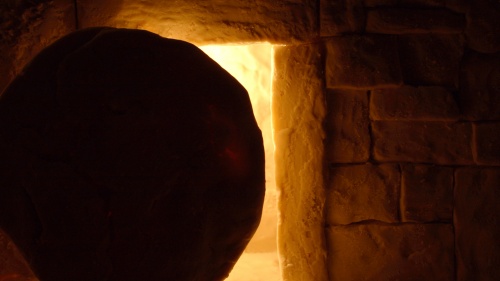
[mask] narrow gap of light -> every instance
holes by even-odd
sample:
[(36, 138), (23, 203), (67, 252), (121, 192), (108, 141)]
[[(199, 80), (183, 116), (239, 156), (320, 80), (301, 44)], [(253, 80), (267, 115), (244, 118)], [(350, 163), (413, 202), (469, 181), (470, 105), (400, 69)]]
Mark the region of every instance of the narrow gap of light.
[(272, 68), (273, 49), (271, 44), (253, 44), (251, 45), (217, 45), (201, 46), (200, 48), (241, 83), (248, 91), (257, 123), (263, 134), (266, 163), (266, 193), (261, 222), (254, 236), (233, 269), (226, 281), (278, 281), (282, 280), (279, 267), (277, 248), (277, 195), (275, 182), (274, 161), (274, 147), (271, 110)]

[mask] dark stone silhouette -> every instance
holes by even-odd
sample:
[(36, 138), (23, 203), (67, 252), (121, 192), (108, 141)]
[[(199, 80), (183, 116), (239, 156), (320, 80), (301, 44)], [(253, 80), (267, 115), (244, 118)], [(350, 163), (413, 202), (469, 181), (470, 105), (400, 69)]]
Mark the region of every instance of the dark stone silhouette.
[(159, 280), (222, 280), (229, 272), (259, 224), (264, 193), (264, 154), (261, 134), (254, 119), (249, 98), (244, 88), (232, 77), (197, 48), (186, 42), (162, 38), (146, 31), (103, 28), (94, 28), (76, 32), (61, 39), (38, 55), (6, 90), (0, 100), (0, 227), (11, 236), (26, 258), (35, 273), (42, 281)]

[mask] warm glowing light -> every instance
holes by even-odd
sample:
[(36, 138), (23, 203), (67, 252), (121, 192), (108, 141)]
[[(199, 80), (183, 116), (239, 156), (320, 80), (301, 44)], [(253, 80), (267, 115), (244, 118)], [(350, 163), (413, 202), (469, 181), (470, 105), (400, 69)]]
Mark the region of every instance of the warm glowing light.
[(274, 174), (274, 144), (272, 134), (271, 101), (272, 61), (272, 44), (255, 44), (253, 45), (217, 46), (203, 46), (199, 48), (217, 62), (242, 84), (248, 91), (252, 104), (255, 117), (263, 135), (266, 160), (266, 194), (261, 222), (257, 231), (226, 281), (276, 281), (281, 280), (279, 268), (276, 239), (277, 227), (277, 198)]

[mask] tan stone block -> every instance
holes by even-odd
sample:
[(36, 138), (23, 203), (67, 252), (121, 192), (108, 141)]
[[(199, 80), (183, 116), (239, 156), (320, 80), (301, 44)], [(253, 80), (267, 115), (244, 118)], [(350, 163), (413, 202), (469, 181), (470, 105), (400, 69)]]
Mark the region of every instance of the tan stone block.
[(464, 118), (470, 120), (500, 120), (500, 54), (496, 54), (492, 55), (469, 52), (464, 58), (461, 67), (461, 73), (460, 105), (462, 112)]
[(415, 165), (407, 164), (402, 166), (401, 210), (402, 221), (428, 222), (447, 221), (451, 222), (453, 210), (453, 168), (424, 165)]
[(398, 221), (399, 196), (400, 182), (400, 174), (398, 166), (393, 164), (374, 165), (370, 164), (338, 167), (332, 168), (330, 174), (330, 181), (327, 189), (326, 214), (326, 220), (328, 225), (336, 225), (347, 224), (369, 220), (375, 220), (387, 222), (394, 222)]
[(350, 32), (358, 32), (363, 30), (365, 25), (365, 12), (363, 7), (362, 0), (320, 0), (320, 36), (330, 36)]
[(367, 20), (366, 29), (368, 32), (385, 34), (397, 34), (440, 33), (444, 34), (459, 33), (463, 31), (465, 24), (465, 17), (461, 15), (451, 12), (445, 9), (430, 9), (386, 8), (373, 9), (367, 13)]
[(329, 162), (340, 163), (354, 163), (365, 162), (369, 159), (370, 149), (369, 118), (368, 115), (368, 95), (367, 91), (331, 90), (327, 94), (327, 101), (328, 111), (325, 122), (327, 134), (326, 149), (326, 157)]
[(275, 155), (276, 165), (275, 171), (276, 177), (276, 187), (279, 193), (279, 202), (278, 249), (283, 258), (281, 262), (294, 265), (282, 268), (281, 273), (284, 280), (310, 280), (327, 281), (326, 258), (323, 250), (325, 243), (324, 226), (325, 186), (324, 143), (325, 134), (323, 124), (326, 113), (326, 109), (322, 65), (321, 44), (302, 44), (291, 46), (275, 46), (274, 51), (275, 74), (273, 82), (273, 96), (272, 103), (274, 138), (276, 145)]
[(81, 27), (105, 26), (127, 28), (144, 29), (158, 34), (164, 37), (184, 40), (196, 44), (205, 44), (255, 42), (286, 43), (307, 41), (318, 36), (319, 14), (316, 0), (287, 0), (277, 1), (273, 0), (255, 1), (242, 0), (226, 1), (204, 1), (194, 0), (172, 1), (142, 0), (111, 0), (107, 1), (91, 0), (79, 0), (78, 17)]
[(497, 1), (481, 0), (475, 0), (469, 8), (467, 12), (467, 26), (465, 30), (465, 33), (467, 41), (467, 46), (477, 51), (484, 53), (494, 53), (500, 51), (500, 5)]
[(500, 165), (500, 122), (496, 122), (494, 123), (484, 123), (474, 124), (475, 138), (475, 158), (477, 164), (486, 165)]
[(499, 202), (500, 194), (500, 168), (461, 168), (456, 171), (455, 201), (454, 222), (456, 238), (457, 274), (457, 281), (464, 281), (475, 280), (480, 281), (487, 281), (499, 280), (500, 276), (500, 206)]
[(325, 42), (326, 46), (326, 81), (327, 87), (334, 88), (344, 88), (361, 89), (376, 88), (399, 85), (402, 82), (396, 38), (390, 35), (367, 35), (363, 36), (355, 35), (350, 36), (335, 37)]
[(411, 122), (389, 121), (374, 121), (372, 124), (372, 131), (374, 147), (373, 149), (374, 158), (379, 161), (397, 161), (423, 163), (448, 164), (473, 164), (471, 145), (472, 135), (472, 127), (470, 123), (429, 122)]
[(454, 244), (453, 229), (450, 224), (408, 224), (398, 225), (370, 224), (366, 225), (336, 226), (327, 228), (329, 268), (331, 280), (351, 281), (368, 280), (372, 281), (405, 280), (418, 281), (422, 280), (443, 281), (454, 281)]
[(449, 121), (458, 120), (459, 116), (459, 111), (458, 106), (451, 92), (442, 87), (420, 87), (404, 86), (400, 88), (379, 89), (372, 91), (370, 101), (370, 117), (374, 120), (408, 120), (431, 121)]
[(463, 52), (463, 40), (461, 35), (401, 35), (398, 40), (399, 44), (399, 52), (403, 79), (406, 84), (417, 85), (425, 85), (446, 86), (452, 88), (458, 88), (459, 65)]

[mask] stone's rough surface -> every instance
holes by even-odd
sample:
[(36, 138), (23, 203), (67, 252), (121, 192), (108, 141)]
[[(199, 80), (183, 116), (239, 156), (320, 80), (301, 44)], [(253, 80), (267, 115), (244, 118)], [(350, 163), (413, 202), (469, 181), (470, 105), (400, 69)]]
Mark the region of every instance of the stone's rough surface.
[(417, 165), (407, 164), (402, 166), (401, 211), (402, 221), (428, 222), (445, 221), (451, 222), (453, 210), (453, 169), (437, 166)]
[(275, 47), (274, 64), (273, 98), (272, 104), (276, 167), (276, 183), (279, 194), (278, 203), (279, 214), (278, 235), (278, 247), (282, 269), (283, 280), (310, 280), (327, 281), (325, 240), (324, 233), (324, 205), (325, 199), (324, 164), (323, 160), (324, 152), (323, 144), (325, 136), (323, 124), (326, 113), (325, 97), (323, 91), (321, 46), (317, 44), (305, 44), (307, 45)]
[(375, 220), (387, 222), (394, 222), (398, 221), (400, 174), (398, 166), (391, 164), (376, 165), (368, 164), (363, 165), (358, 165), (332, 168), (330, 174), (330, 181), (327, 191), (327, 204), (326, 221), (328, 225), (348, 224), (368, 220)]
[(500, 53), (492, 55), (469, 52), (464, 58), (461, 67), (461, 73), (460, 106), (464, 118), (471, 120), (500, 120)]
[(365, 91), (341, 90), (330, 90), (327, 94), (327, 98), (328, 114), (325, 121), (325, 125), (327, 132), (326, 153), (326, 157), (329, 162), (338, 163), (356, 163), (368, 161), (370, 150), (369, 118), (368, 115), (368, 93)]
[(397, 46), (397, 42), (395, 36), (385, 35), (367, 35), (363, 36), (355, 35), (350, 36), (334, 37), (325, 42), (326, 46), (326, 86), (332, 88), (349, 88), (360, 89), (377, 88), (398, 85), (402, 82)]
[(359, 32), (363, 30), (365, 25), (365, 12), (363, 8), (362, 0), (320, 0), (320, 36), (329, 36), (352, 32)]
[(451, 12), (445, 9), (429, 10), (431, 9), (399, 8), (381, 8), (372, 10), (367, 13), (367, 25), (366, 30), (371, 33), (392, 34), (432, 33), (442, 33), (446, 34), (451, 33), (458, 33), (462, 32), (465, 25), (465, 16)]
[(327, 235), (329, 252), (334, 254), (329, 256), (329, 266), (330, 280), (354, 281), (361, 280), (381, 281), (394, 280), (419, 280), (450, 281), (454, 280), (454, 250), (453, 227), (448, 224), (408, 224), (398, 225), (370, 224), (368, 225), (336, 226), (327, 228)]
[(212, 44), (232, 42), (257, 42), (286, 43), (309, 40), (317, 36), (318, 21), (317, 0), (288, 0), (276, 1), (272, 0), (256, 1), (241, 0), (225, 1), (216, 0), (206, 1), (192, 0), (174, 1), (167, 1), (147, 0), (143, 1), (131, 0), (113, 0), (109, 1), (79, 0), (78, 17), (81, 27), (104, 26), (144, 29), (159, 34), (164, 37), (180, 39), (197, 44)]
[(467, 9), (470, 3), (470, 0), (363, 0), (365, 7), (373, 8), (374, 7), (390, 7), (406, 8), (427, 9), (446, 8), (451, 10), (455, 12), (464, 13)]
[(484, 165), (500, 165), (500, 122), (496, 122), (494, 123), (484, 123), (474, 124), (475, 138), (475, 159), (477, 164)]
[(1, 163), (0, 190), (0, 225), (12, 238), (26, 257), (38, 277), (43, 280), (222, 280), (228, 273), (248, 242), (259, 222), (264, 192), (264, 154), (261, 135), (254, 119), (249, 98), (244, 88), (195, 46), (185, 42), (166, 39), (145, 31), (98, 28), (80, 31), (63, 38), (39, 54), (5, 92), (0, 101), (0, 159)]
[(500, 204), (498, 204), (498, 198), (500, 198), (500, 168), (461, 168), (456, 171), (455, 202), (454, 220), (456, 239), (457, 271), (457, 281), (464, 281), (473, 280), (484, 281), (499, 280), (500, 276), (500, 239)]
[(398, 40), (399, 44), (399, 54), (404, 83), (412, 85), (426, 85), (445, 86), (451, 88), (458, 88), (459, 65), (463, 52), (463, 41), (461, 35), (401, 35)]
[(28, 264), (19, 250), (7, 234), (0, 229), (0, 280), (25, 281), (37, 281), (39, 280), (35, 277)]
[(372, 91), (370, 101), (370, 116), (372, 120), (408, 120), (431, 121), (448, 121), (458, 120), (459, 116), (459, 111), (458, 106), (451, 92), (441, 87), (418, 87), (404, 86), (400, 88), (380, 89)]
[(7, 86), (33, 57), (44, 48), (66, 34), (74, 30), (75, 25), (73, 0), (36, 1), (18, 0), (16, 1), (0, 1), (0, 94)]
[(395, 161), (442, 164), (473, 164), (471, 145), (472, 135), (471, 123), (423, 122), (376, 121), (375, 121), (372, 124), (372, 128), (374, 147), (374, 158), (379, 161)]
[(499, 16), (500, 12), (500, 4), (498, 1), (486, 0), (475, 0), (473, 5), (471, 5), (467, 12), (467, 26), (465, 30), (465, 33), (467, 41), (467, 46), (479, 52), (486, 53), (494, 53), (500, 51), (500, 20)]

